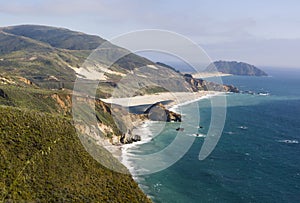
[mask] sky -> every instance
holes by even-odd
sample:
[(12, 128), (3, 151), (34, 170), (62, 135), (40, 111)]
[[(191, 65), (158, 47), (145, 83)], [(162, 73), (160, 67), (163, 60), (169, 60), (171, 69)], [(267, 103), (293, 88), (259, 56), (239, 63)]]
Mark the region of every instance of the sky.
[(196, 0), (187, 1), (171, 0), (78, 0), (8, 0), (0, 0), (0, 27), (24, 24), (39, 24), (63, 27), (91, 34), (95, 34), (109, 40), (116, 36), (132, 31), (146, 29), (162, 29), (178, 33), (189, 38), (203, 48), (213, 60), (232, 60), (248, 62), (257, 66), (280, 67), (289, 67), (300, 68), (300, 0)]

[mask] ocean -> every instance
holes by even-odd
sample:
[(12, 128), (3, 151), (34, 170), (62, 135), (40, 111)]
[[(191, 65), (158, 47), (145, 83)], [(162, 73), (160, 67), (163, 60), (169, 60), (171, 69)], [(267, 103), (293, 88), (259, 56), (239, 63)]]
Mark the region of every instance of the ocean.
[[(270, 69), (266, 69), (271, 77), (253, 77), (237, 76), (223, 77), (223, 84), (233, 84), (241, 90), (263, 94), (226, 94), (227, 108), (225, 125), (219, 141), (212, 153), (205, 159), (200, 161), (198, 158), (200, 149), (205, 139), (202, 135), (206, 135), (211, 121), (211, 106), (209, 97), (190, 104), (184, 105), (189, 115), (184, 115), (183, 119), (185, 118), (199, 115), (201, 128), (197, 129), (200, 136), (195, 138), (194, 142), (181, 159), (166, 169), (152, 174), (136, 176), (136, 180), (144, 191), (154, 202), (173, 203), (226, 202), (300, 202), (300, 70), (292, 69)], [(146, 123), (139, 131), (147, 135), (148, 139), (143, 142), (127, 148), (125, 152), (129, 154), (126, 161), (126, 165), (136, 169), (134, 156), (153, 153), (162, 150), (172, 142), (177, 135), (176, 129), (181, 125), (177, 123), (168, 123), (164, 125), (158, 122)], [(181, 134), (186, 132), (187, 140), (189, 129), (185, 129)]]

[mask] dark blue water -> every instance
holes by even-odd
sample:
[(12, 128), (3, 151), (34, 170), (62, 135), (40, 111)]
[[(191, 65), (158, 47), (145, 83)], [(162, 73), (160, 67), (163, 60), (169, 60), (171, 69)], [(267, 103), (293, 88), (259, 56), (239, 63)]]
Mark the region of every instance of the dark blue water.
[[(209, 157), (202, 161), (198, 160), (199, 151), (205, 138), (197, 138), (188, 152), (176, 163), (167, 169), (154, 174), (141, 176), (137, 179), (143, 186), (145, 192), (151, 196), (154, 202), (186, 202), (190, 203), (197, 202), (295, 202), (300, 202), (300, 71), (274, 70), (269, 70), (270, 77), (223, 77), (224, 84), (234, 84), (242, 90), (250, 90), (256, 92), (270, 92), (268, 96), (242, 94), (232, 94), (227, 96), (228, 107), (225, 126), (221, 137), (216, 147)], [(174, 124), (168, 124), (163, 132), (148, 143), (139, 146), (139, 153), (145, 153), (155, 149), (159, 150), (169, 144), (176, 135), (174, 131)], [(209, 127), (211, 113), (210, 102), (207, 98), (206, 100), (199, 101), (201, 119), (200, 124), (205, 128), (199, 129), (199, 133), (206, 134)]]

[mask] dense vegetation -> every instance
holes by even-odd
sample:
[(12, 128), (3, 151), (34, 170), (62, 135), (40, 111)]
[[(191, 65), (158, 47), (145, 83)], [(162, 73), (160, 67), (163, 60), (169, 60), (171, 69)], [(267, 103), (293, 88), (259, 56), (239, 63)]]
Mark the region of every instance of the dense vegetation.
[[(73, 125), (71, 117), (71, 90), (55, 90), (43, 89), (31, 84), (23, 82), (23, 78), (1, 75), (0, 81), (0, 202), (26, 202), (30, 201), (37, 202), (150, 202), (138, 187), (130, 175), (120, 174), (107, 169), (91, 157), (89, 153), (91, 153), (107, 166), (112, 165), (128, 173), (127, 169), (123, 166), (104, 149), (96, 145), (93, 139), (77, 134)], [(96, 112), (98, 121), (111, 127), (114, 134), (121, 134), (114, 123), (108, 107), (102, 102), (98, 101), (96, 105)], [(90, 146), (87, 152), (81, 142), (85, 142), (85, 146)], [(111, 133), (106, 135), (110, 137)]]
[[(105, 168), (96, 161), (86, 152), (81, 143), (70, 120), (61, 116), (29, 110), (23, 110), (18, 108), (0, 106), (0, 145), (1, 149), (0, 154), (0, 202), (15, 202), (26, 201), (49, 202), (149, 202), (145, 195), (141, 192), (137, 185), (132, 179), (130, 175), (119, 174), (111, 171)], [(101, 158), (110, 161), (114, 158), (103, 149)]]

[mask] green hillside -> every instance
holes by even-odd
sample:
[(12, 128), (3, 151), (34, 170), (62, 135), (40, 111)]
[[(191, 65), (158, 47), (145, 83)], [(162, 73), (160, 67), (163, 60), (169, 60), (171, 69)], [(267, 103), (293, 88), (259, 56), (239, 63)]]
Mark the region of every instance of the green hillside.
[[(71, 91), (67, 90), (56, 90), (42, 89), (30, 84), (23, 83), (17, 76), (4, 77), (0, 76), (0, 83), (0, 202), (18, 202), (22, 201), (45, 202), (150, 202), (129, 175), (115, 173), (95, 161), (85, 149), (81, 142), (85, 142), (92, 149), (98, 150), (90, 152), (100, 160), (107, 165), (117, 166), (127, 172), (126, 168), (115, 159), (105, 149), (95, 145), (94, 141), (81, 135), (80, 140), (74, 128), (71, 116), (71, 108), (72, 104)], [(112, 131), (107, 136), (114, 134), (118, 136), (120, 132), (114, 123), (108, 108), (103, 102), (97, 101), (95, 105), (98, 122), (111, 127)]]
[(64, 28), (59, 28), (46, 26), (32, 25), (22, 25), (18, 26), (7, 27), (2, 29), (4, 32), (13, 34), (17, 36), (22, 36), (46, 43), (53, 47), (72, 50), (91, 50), (96, 49), (99, 45), (105, 41), (105, 40), (97, 36), (84, 34), (84, 33), (72, 31)]
[[(110, 50), (103, 58), (103, 65), (110, 64), (111, 59), (116, 55), (123, 53), (129, 54), (116, 62), (109, 68), (118, 72), (126, 72), (132, 69), (154, 63), (149, 60), (131, 53), (125, 49), (116, 46), (109, 43), (105, 40), (97, 36), (82, 33), (62, 28), (58, 28), (46, 26), (32, 25), (15, 26), (0, 28), (0, 74), (8, 72), (24, 77), (44, 88), (59, 88), (60, 83), (64, 83), (64, 87), (72, 89), (76, 76), (76, 69), (82, 66), (87, 57), (100, 45), (105, 41)], [(108, 80), (116, 80), (114, 75), (108, 76)]]
[[(147, 198), (141, 191), (133, 180), (130, 175), (119, 174), (111, 171), (105, 168), (96, 161), (86, 152), (77, 135), (70, 119), (56, 115), (21, 109), (1, 106), (0, 109), (0, 143), (0, 202), (20, 202), (24, 201), (41, 202), (150, 202)], [(114, 159), (109, 153), (102, 149), (99, 155), (103, 159), (109, 161)]]

